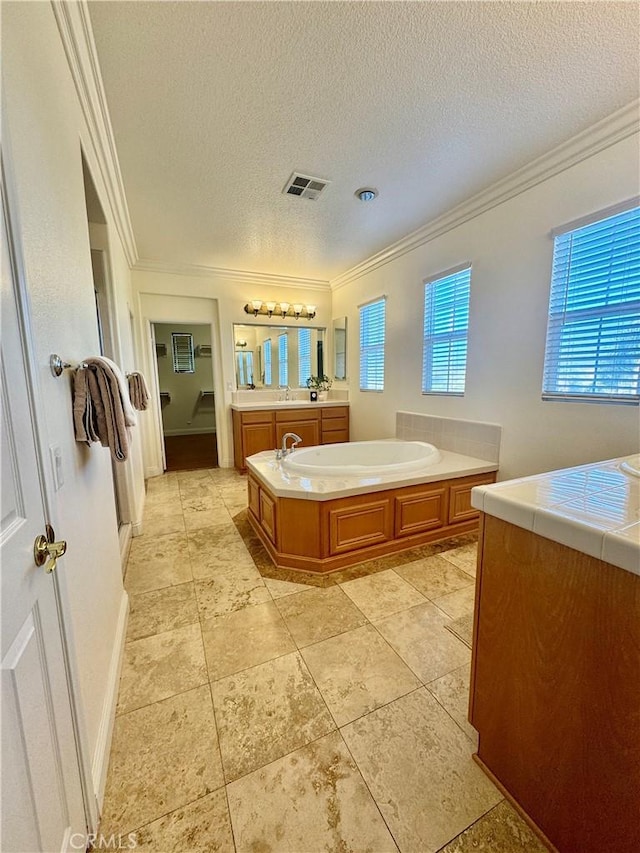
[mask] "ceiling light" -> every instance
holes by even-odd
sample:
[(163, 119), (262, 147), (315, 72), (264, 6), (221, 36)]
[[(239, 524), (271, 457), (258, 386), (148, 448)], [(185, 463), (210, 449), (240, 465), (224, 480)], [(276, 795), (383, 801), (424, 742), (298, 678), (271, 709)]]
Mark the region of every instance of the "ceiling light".
[(371, 201), (378, 196), (378, 191), (374, 188), (365, 187), (359, 189), (355, 192), (355, 196), (360, 200), (364, 202)]

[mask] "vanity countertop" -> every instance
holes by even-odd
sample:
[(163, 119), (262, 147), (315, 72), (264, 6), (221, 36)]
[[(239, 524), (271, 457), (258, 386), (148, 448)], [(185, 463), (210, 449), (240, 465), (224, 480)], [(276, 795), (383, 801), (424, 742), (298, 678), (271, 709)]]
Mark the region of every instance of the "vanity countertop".
[(308, 399), (280, 400), (255, 400), (257, 401), (246, 400), (231, 403), (231, 409), (239, 411), (281, 410), (292, 409), (342, 407), (350, 405), (347, 400), (336, 400), (316, 401), (312, 402)]
[(640, 575), (640, 454), (575, 467), (474, 488), (472, 492), (472, 504), (476, 509), (603, 561)]

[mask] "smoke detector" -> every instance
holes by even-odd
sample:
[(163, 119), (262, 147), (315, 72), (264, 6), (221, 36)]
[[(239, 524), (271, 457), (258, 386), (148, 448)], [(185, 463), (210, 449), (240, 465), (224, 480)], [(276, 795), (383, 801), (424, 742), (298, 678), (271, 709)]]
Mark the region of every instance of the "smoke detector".
[(282, 193), (296, 196), (310, 200), (316, 200), (330, 182), (322, 179), (294, 172), (287, 182)]

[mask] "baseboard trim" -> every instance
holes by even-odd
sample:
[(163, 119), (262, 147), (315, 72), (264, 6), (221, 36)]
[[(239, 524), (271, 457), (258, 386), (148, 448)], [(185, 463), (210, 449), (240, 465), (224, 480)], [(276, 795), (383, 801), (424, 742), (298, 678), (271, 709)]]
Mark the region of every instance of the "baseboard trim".
[(119, 531), (119, 538), (120, 556), (123, 576), (128, 557), (133, 533), (133, 525), (130, 523), (124, 523), (120, 525)]
[(167, 430), (162, 434), (166, 437), (201, 435), (207, 434), (216, 435), (216, 428), (195, 428), (190, 430), (179, 429), (177, 430)]
[(156, 466), (146, 469), (144, 476), (145, 480), (153, 477), (160, 476), (164, 473), (163, 468)]
[(104, 798), (115, 717), (120, 677), (124, 651), (129, 609), (129, 599), (127, 593), (123, 590), (107, 683), (107, 690), (92, 765), (92, 778), (99, 811), (101, 813)]
[(143, 524), (142, 520), (136, 522), (132, 522), (131, 527), (131, 533), (133, 538), (140, 536), (143, 532)]

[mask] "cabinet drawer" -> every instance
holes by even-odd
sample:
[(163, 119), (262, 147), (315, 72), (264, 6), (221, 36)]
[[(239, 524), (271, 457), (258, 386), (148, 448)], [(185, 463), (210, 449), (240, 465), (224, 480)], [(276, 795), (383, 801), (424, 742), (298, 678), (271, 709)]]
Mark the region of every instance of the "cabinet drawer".
[(273, 411), (244, 411), (239, 413), (240, 415), (242, 424), (265, 423), (272, 423), (273, 419)]
[(334, 407), (325, 407), (321, 409), (322, 417), (323, 421), (339, 418), (346, 418), (348, 421), (349, 411), (349, 407), (345, 406), (336, 406)]
[(322, 444), (340, 443), (349, 442), (349, 430), (348, 429), (335, 430), (327, 431), (323, 429), (322, 436)]
[(322, 429), (323, 433), (331, 431), (340, 430), (347, 430), (349, 426), (349, 422), (347, 417), (339, 417), (341, 418), (336, 418), (322, 421)]
[(318, 419), (313, 417), (292, 421), (286, 420), (276, 424), (276, 446), (280, 447), (285, 433), (292, 432), (298, 435), (302, 439), (301, 446), (305, 447), (318, 445), (320, 442), (320, 424)]
[(314, 411), (309, 408), (299, 409), (286, 409), (276, 411), (275, 414), (276, 423), (291, 421), (318, 419), (318, 412)]

